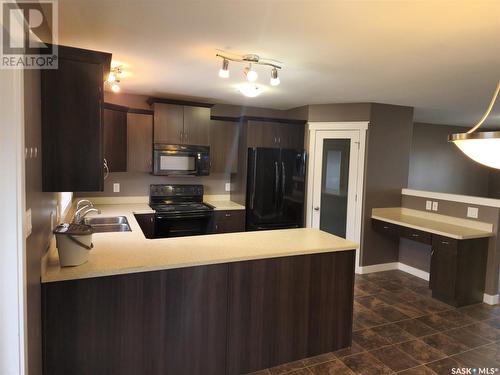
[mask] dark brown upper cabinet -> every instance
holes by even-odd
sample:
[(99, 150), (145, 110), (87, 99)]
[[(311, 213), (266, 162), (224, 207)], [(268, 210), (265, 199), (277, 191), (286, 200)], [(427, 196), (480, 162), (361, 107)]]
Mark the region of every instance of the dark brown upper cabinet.
[(153, 117), (151, 114), (135, 113), (129, 113), (127, 115), (127, 135), (128, 139), (127, 156), (127, 171), (132, 172), (146, 172), (150, 173), (152, 170), (152, 156), (153, 150), (152, 146), (153, 138)]
[(61, 46), (59, 46), (58, 69), (41, 71), (42, 111), (42, 146), (43, 190), (57, 192), (74, 191), (102, 191), (104, 183), (103, 124), (103, 85), (109, 71), (112, 54)]
[(248, 147), (257, 147), (286, 148), (303, 149), (304, 145), (304, 124), (286, 123), (276, 122), (254, 121), (248, 121), (247, 126), (247, 143)]
[(211, 173), (236, 173), (238, 165), (238, 141), (239, 127), (237, 122), (212, 120), (210, 122), (210, 146), (211, 168)]
[(104, 144), (104, 157), (110, 172), (127, 172), (127, 111), (110, 109), (104, 108), (104, 123), (103, 121), (104, 132), (103, 140)]
[(210, 108), (189, 106), (165, 103), (154, 103), (154, 143), (180, 144), (199, 145), (209, 145), (209, 140)]

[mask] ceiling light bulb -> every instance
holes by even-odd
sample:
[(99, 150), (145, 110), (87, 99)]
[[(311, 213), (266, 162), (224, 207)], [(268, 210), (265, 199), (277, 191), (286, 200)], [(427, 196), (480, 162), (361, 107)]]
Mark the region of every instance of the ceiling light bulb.
[(270, 83), (272, 86), (277, 86), (280, 84), (280, 80), (278, 76), (278, 72), (276, 68), (273, 68), (271, 72), (271, 76)]
[(108, 81), (110, 83), (115, 82), (116, 78), (116, 76), (114, 72), (110, 72), (108, 76), (107, 82)]
[(256, 97), (260, 95), (262, 91), (257, 85), (253, 84), (243, 84), (238, 87), (238, 89), (244, 96), (249, 97)]
[(227, 78), (229, 77), (229, 73), (228, 66), (229, 62), (227, 59), (223, 59), (223, 62), (222, 67), (219, 71), (219, 77), (223, 78)]
[(250, 66), (246, 68), (245, 69), (245, 74), (249, 82), (254, 82), (257, 80), (258, 76), (257, 72), (253, 70), (252, 71), (251, 63)]
[(112, 91), (116, 93), (120, 91), (120, 87), (117, 83), (113, 83), (111, 87)]

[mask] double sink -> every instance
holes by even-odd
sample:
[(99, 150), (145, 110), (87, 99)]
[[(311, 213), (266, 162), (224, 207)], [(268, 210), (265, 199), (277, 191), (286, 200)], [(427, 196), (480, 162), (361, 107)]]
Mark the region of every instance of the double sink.
[(118, 216), (114, 217), (85, 217), (83, 221), (85, 225), (90, 225), (95, 233), (110, 232), (124, 232), (131, 231), (131, 229), (127, 219), (125, 216)]

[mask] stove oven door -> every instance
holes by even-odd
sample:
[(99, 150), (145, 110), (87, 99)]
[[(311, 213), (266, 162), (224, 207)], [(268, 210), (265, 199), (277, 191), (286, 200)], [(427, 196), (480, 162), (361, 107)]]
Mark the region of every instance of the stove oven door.
[(211, 212), (201, 212), (199, 213), (165, 214), (157, 213), (155, 219), (155, 238), (163, 238), (174, 237), (189, 236), (207, 234), (209, 230), (209, 226), (212, 214)]

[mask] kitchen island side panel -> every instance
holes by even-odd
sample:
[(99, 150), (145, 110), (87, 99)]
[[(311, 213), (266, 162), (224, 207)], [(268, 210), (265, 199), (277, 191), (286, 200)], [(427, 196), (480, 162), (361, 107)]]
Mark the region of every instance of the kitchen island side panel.
[(292, 256), (110, 276), (47, 283), (43, 285), (44, 375), (129, 374), (214, 374), (239, 374), (348, 347), (351, 343), (355, 250), (347, 250), (328, 253)]

